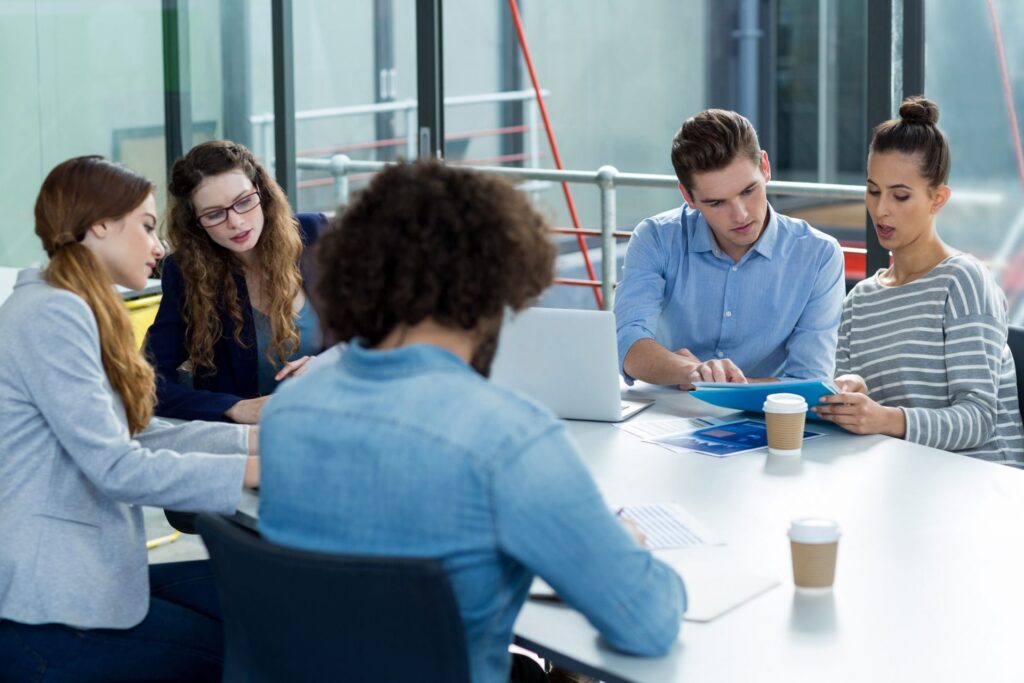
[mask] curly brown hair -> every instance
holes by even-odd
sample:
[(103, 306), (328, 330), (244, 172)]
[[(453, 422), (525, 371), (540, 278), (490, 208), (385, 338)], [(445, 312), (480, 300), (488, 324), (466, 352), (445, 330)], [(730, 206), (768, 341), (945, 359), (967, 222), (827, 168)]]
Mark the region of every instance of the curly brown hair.
[(473, 330), (479, 323), (500, 317), (506, 306), (518, 310), (527, 306), (552, 282), (555, 250), (546, 232), (546, 223), (519, 191), (503, 179), (483, 173), (451, 167), (433, 160), (392, 165), (376, 176), (317, 246), (319, 276), (316, 291), (321, 321), (336, 342), (359, 338), (376, 347), (398, 324), (415, 325), (429, 318), (444, 326)]
[(188, 356), (194, 369), (213, 368), (213, 346), (224, 333), (217, 308), (224, 305), (234, 323), (234, 340), (242, 347), (243, 314), (239, 305), (235, 276), (241, 272), (241, 262), (212, 240), (200, 226), (191, 200), (196, 189), (205, 178), (235, 171), (245, 173), (260, 194), (265, 221), (263, 230), (255, 247), (262, 291), (269, 302), (266, 313), (270, 323), (271, 338), (266, 354), (272, 364), (282, 363), (298, 349), (300, 339), (292, 303), (302, 284), (298, 263), (303, 248), (298, 223), (280, 186), (244, 145), (224, 140), (215, 140), (200, 144), (175, 161), (170, 173), (167, 231), (174, 257), (186, 283), (183, 316), (186, 320)]

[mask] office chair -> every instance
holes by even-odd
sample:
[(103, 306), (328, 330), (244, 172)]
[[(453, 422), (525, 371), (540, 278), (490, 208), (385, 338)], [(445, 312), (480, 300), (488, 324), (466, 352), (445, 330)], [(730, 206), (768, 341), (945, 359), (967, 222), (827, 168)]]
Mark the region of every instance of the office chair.
[(181, 533), (190, 534), (196, 534), (197, 532), (194, 525), (196, 516), (196, 513), (176, 511), (172, 510), (166, 509), (164, 511), (166, 520), (170, 526)]
[(220, 593), (225, 626), (225, 652), (224, 681), (258, 683), (276, 681), (415, 681), (423, 683), (469, 683), (468, 656), (462, 622), (448, 578), (438, 561), (420, 559), (335, 556), (277, 546), (221, 516), (201, 514), (195, 524), (209, 551)]
[(1019, 327), (1010, 325), (1008, 329), (1008, 334), (1007, 343), (1010, 349), (1015, 363), (1018, 399), (1022, 407), (1024, 407), (1024, 327)]

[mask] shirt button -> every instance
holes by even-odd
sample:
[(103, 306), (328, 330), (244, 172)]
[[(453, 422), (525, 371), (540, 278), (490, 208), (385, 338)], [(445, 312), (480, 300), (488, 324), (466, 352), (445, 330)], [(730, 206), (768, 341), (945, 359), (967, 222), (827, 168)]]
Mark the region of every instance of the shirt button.
[(732, 312), (730, 311), (725, 311), (724, 315), (727, 319), (728, 318), (732, 316)]
[(720, 351), (719, 350), (716, 354), (718, 358), (722, 358), (724, 357), (724, 353)]
[(738, 270), (738, 266), (734, 266), (730, 269), (734, 272), (737, 272)]

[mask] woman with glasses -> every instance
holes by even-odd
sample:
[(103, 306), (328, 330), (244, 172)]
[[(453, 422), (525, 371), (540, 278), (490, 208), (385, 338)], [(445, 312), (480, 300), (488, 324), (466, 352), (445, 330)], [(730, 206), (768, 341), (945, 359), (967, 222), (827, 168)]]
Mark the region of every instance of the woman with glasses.
[(162, 276), (163, 299), (147, 338), (147, 352), (157, 371), (157, 414), (165, 417), (257, 423), (263, 404), (279, 382), (300, 372), (309, 358), (322, 350), (323, 344), (319, 321), (304, 290), (308, 274), (301, 267), (303, 251), (314, 243), (327, 223), (323, 214), (293, 214), (283, 191), (245, 146), (229, 141), (211, 141), (198, 145), (176, 161), (170, 172), (167, 228), (172, 254), (165, 259)]

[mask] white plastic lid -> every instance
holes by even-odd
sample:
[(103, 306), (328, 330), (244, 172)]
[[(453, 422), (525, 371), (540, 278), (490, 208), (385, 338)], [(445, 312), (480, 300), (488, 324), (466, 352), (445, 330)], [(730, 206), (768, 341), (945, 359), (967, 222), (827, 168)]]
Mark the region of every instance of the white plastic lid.
[(841, 534), (838, 524), (833, 520), (821, 518), (801, 518), (792, 520), (788, 534), (790, 539), (798, 543), (813, 544), (824, 544), (837, 542)]
[(767, 396), (763, 406), (763, 411), (766, 412), (786, 414), (807, 412), (808, 407), (804, 398), (798, 394), (784, 393), (775, 393)]

